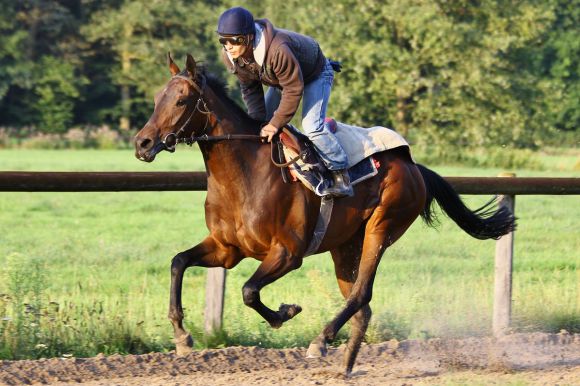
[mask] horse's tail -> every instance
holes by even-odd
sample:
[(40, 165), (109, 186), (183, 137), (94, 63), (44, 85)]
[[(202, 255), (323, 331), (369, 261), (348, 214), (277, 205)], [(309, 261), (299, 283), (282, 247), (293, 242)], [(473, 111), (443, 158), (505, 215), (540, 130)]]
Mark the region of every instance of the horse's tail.
[(435, 199), (444, 212), (462, 229), (470, 235), (478, 239), (497, 239), (515, 229), (515, 217), (507, 207), (501, 207), (494, 211), (491, 207), (496, 203), (497, 197), (493, 199), (478, 209), (473, 211), (466, 207), (458, 194), (448, 182), (436, 173), (422, 165), (417, 164), (418, 167), (423, 177), (427, 192), (427, 196), (426, 203), (421, 215), (424, 221), (430, 226), (435, 226), (437, 223), (437, 219), (431, 207), (433, 199)]

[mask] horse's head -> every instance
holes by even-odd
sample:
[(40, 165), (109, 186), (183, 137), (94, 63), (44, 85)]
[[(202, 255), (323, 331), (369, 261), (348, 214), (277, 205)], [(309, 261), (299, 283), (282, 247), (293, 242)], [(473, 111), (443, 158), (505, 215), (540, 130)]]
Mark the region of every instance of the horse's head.
[(174, 153), (177, 142), (186, 142), (195, 135), (194, 131), (199, 125), (203, 129), (207, 125), (208, 111), (202, 98), (203, 90), (205, 86), (205, 77), (200, 74), (201, 81), (198, 81), (195, 59), (188, 53), (185, 71), (181, 72), (178, 66), (173, 61), (170, 54), (168, 54), (168, 65), (172, 77), (162, 90), (156, 94), (154, 111), (145, 125), (136, 135), (134, 140), (136, 157), (141, 161), (152, 162), (157, 154), (164, 150)]

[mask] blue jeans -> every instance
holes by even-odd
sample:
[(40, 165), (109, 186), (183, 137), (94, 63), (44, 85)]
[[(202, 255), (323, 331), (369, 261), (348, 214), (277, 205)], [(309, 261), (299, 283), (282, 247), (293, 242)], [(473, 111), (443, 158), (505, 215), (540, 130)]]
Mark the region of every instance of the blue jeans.
[[(325, 65), (319, 76), (304, 86), (304, 90), (302, 100), (302, 128), (304, 132), (313, 143), (326, 166), (330, 170), (339, 170), (348, 168), (348, 158), (342, 147), (334, 135), (328, 128), (324, 121), (330, 96), (334, 75), (333, 70), (327, 59)], [(266, 119), (270, 120), (279, 105), (281, 98), (281, 90), (270, 86), (265, 95)]]

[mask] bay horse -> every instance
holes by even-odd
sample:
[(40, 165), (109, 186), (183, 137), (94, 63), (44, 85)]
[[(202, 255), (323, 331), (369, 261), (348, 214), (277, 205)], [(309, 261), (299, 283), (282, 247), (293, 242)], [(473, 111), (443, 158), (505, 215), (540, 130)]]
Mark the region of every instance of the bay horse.
[[(177, 354), (189, 353), (193, 345), (192, 336), (183, 328), (182, 285), (184, 271), (191, 266), (232, 268), (247, 256), (261, 261), (256, 271), (242, 287), (243, 303), (254, 309), (275, 329), (301, 312), (301, 306), (293, 304), (282, 304), (276, 312), (260, 301), (260, 290), (301, 265), (315, 228), (322, 199), (299, 183), (284, 184), (280, 171), (271, 161), (270, 147), (259, 138), (261, 123), (252, 119), (228, 96), (223, 82), (196, 65), (194, 58), (188, 53), (184, 71), (180, 70), (168, 54), (168, 62), (171, 78), (162, 90), (156, 94), (154, 111), (147, 122), (134, 138), (135, 155), (140, 160), (151, 163), (162, 150), (173, 152), (178, 142), (198, 143), (207, 171), (207, 196), (205, 204), (205, 217), (209, 235), (197, 245), (176, 255), (171, 263), (169, 318), (173, 326)], [(346, 301), (342, 308), (311, 343), (307, 351), (309, 357), (325, 356), (327, 343), (332, 342), (345, 323), (351, 319), (352, 328), (345, 352), (344, 363), (346, 374), (351, 372), (371, 317), (370, 301), (377, 267), (385, 250), (402, 236), (419, 215), (433, 227), (434, 217), (431, 205), (435, 199), (445, 213), (467, 233), (479, 239), (498, 238), (514, 229), (515, 219), (508, 209), (492, 209), (489, 203), (475, 211), (468, 209), (454, 190), (442, 177), (411, 159), (408, 148), (400, 147), (373, 155), (381, 165), (377, 176), (355, 185), (355, 196), (336, 199), (327, 231), (316, 253), (330, 251), (339, 288)]]

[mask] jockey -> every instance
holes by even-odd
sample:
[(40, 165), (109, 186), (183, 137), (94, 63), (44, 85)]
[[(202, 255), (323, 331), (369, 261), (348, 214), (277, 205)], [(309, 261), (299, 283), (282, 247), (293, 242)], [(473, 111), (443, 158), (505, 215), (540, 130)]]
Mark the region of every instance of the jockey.
[[(262, 129), (261, 134), (270, 142), (273, 136), (292, 119), (302, 99), (302, 126), (305, 133), (315, 146), (328, 169), (333, 173), (333, 185), (322, 191), (322, 195), (343, 196), (353, 196), (353, 191), (347, 171), (348, 163), (347, 155), (324, 121), (334, 76), (332, 64), (323, 54), (318, 44), (313, 38), (290, 31), (275, 28), (271, 22), (266, 19), (255, 20), (249, 11), (241, 7), (237, 7), (226, 10), (219, 18), (217, 30), (219, 41), (223, 46), (222, 58), (228, 70), (237, 76), (240, 82), (242, 96), (251, 118), (268, 123)], [(261, 84), (269, 86), (265, 95)]]

